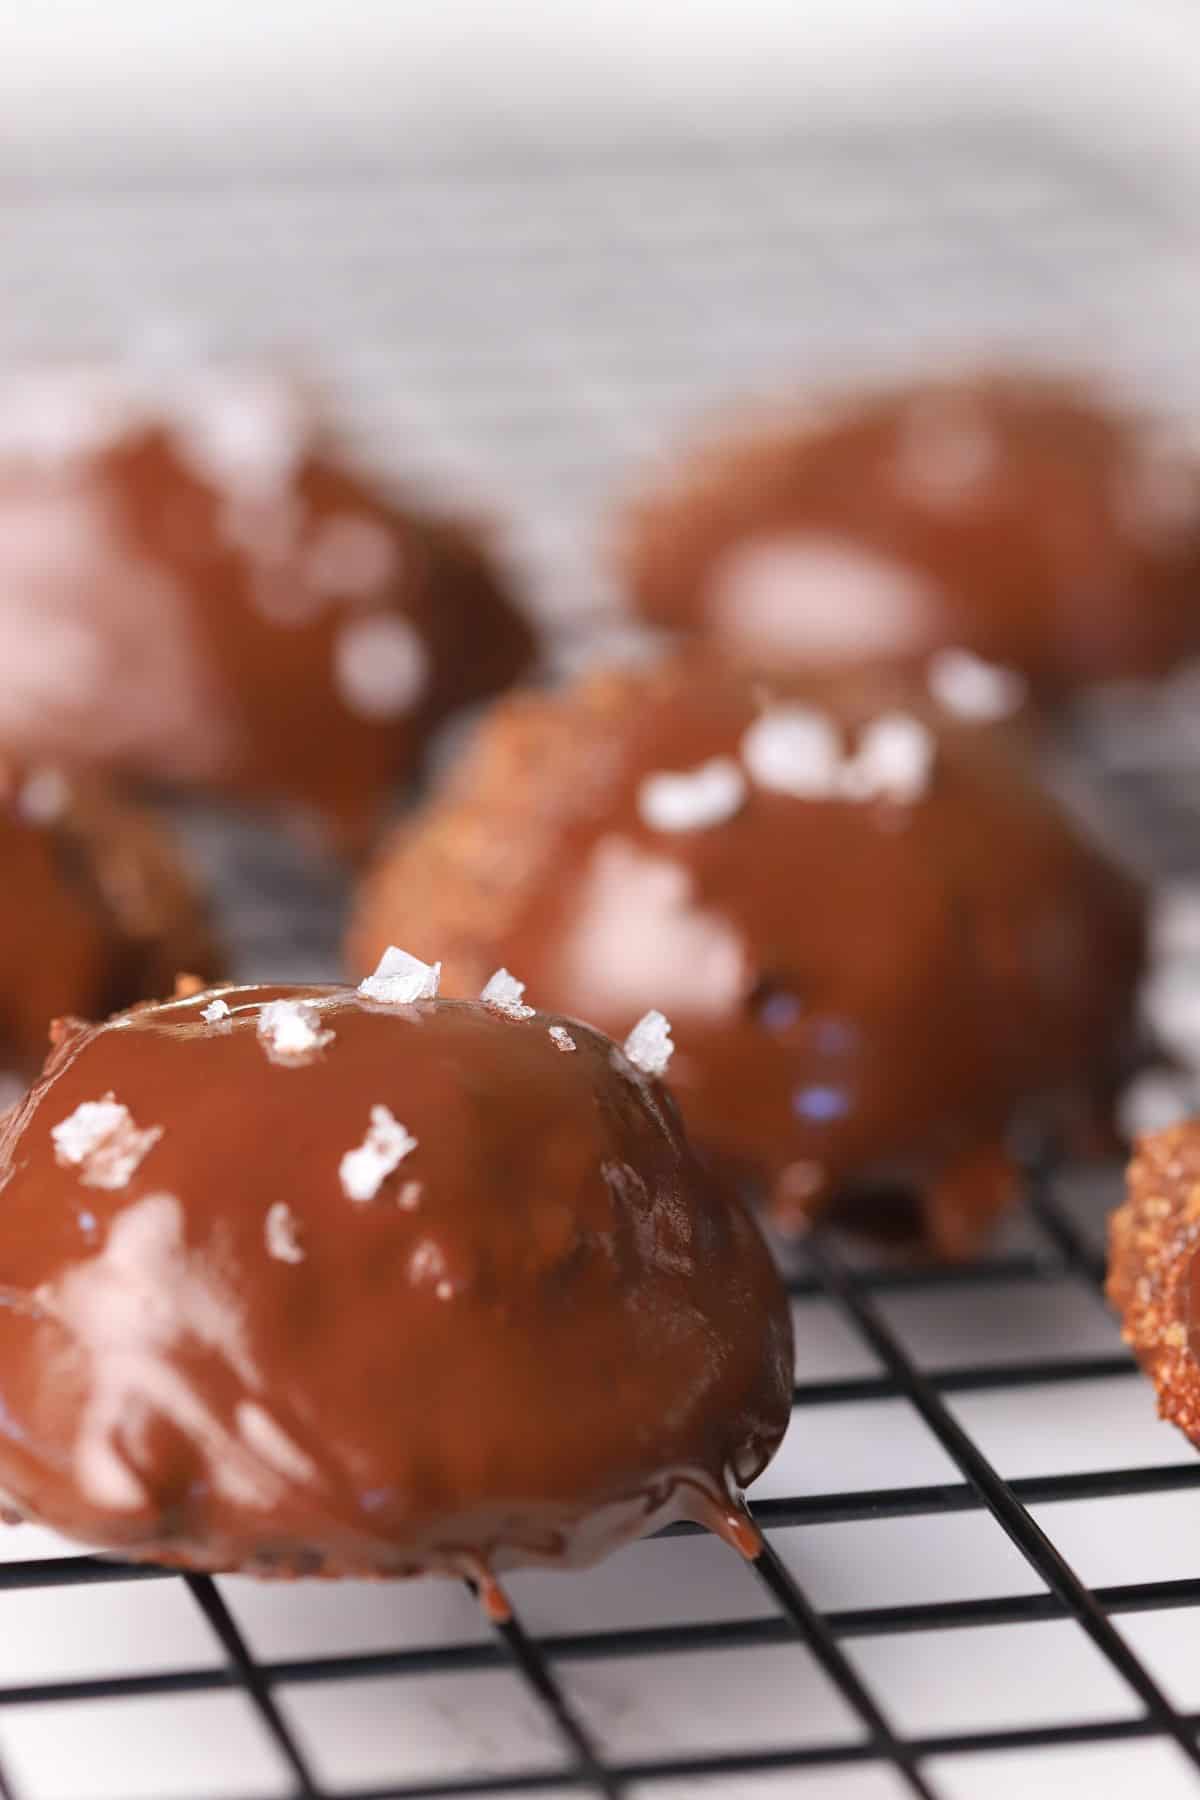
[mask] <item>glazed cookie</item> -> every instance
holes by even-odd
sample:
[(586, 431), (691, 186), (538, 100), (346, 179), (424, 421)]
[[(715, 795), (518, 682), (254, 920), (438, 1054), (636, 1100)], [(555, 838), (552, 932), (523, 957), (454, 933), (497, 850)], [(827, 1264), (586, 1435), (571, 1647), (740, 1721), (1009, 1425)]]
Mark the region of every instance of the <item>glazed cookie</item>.
[(906, 684), (870, 677), (768, 688), (713, 663), (685, 657), (648, 671), (594, 677), (556, 697), (515, 698), (500, 708), (445, 791), (386, 845), (362, 890), (348, 945), (352, 967), (367, 968), (392, 937), (442, 950), (449, 991), (471, 995), (498, 963), (520, 975), (537, 1001), (622, 1035), (651, 1003), (672, 1017), (679, 1049), (670, 1078), (694, 1137), (767, 1186), (783, 1222), (872, 1196), (874, 1225), (912, 1221), (943, 1254), (968, 1252), (1013, 1189), (1008, 1134), (1027, 1115), (1081, 1135), (1087, 1118), (1105, 1114), (1130, 1022), (1143, 944), (1142, 895), (1036, 784), (1018, 733), (964, 722)]
[(62, 370), (0, 381), (0, 652), (7, 675), (0, 693), (0, 746), (32, 760), (63, 759), (273, 802), (322, 821), (344, 847), (359, 848), (377, 820), (389, 783), (415, 768), (432, 725), (454, 708), (503, 688), (531, 659), (532, 639), (480, 544), (466, 526), (406, 507), (351, 467), (299, 386), (264, 373)]
[(674, 1518), (698, 1519), (753, 1556), (761, 1544), (738, 1493), (769, 1461), (788, 1423), (792, 1373), (788, 1302), (753, 1219), (693, 1154), (660, 1080), (666, 1021), (650, 1019), (622, 1050), (592, 1029), (520, 1006), (501, 977), (484, 1004), (439, 1000), (436, 970), (393, 949), (359, 989), (229, 988), (138, 1009), (68, 1035), (1, 1134), (0, 1353), (8, 1428), (0, 1440), (0, 1487), (19, 1514), (137, 1558), (263, 1574), (459, 1574), (479, 1580), (493, 1612), (505, 1610), (495, 1575), (519, 1564), (584, 1564)]
[(994, 375), (922, 383), (833, 403), (824, 410), (777, 409), (770, 418), (701, 444), (626, 512), (619, 529), (621, 564), (635, 604), (650, 620), (708, 637), (742, 661), (774, 672), (851, 663), (912, 663), (945, 646), (961, 647), (1026, 674), (1042, 696), (1117, 677), (1157, 675), (1200, 648), (1200, 467), (1181, 431), (1124, 411), (1084, 385), (1026, 375)]

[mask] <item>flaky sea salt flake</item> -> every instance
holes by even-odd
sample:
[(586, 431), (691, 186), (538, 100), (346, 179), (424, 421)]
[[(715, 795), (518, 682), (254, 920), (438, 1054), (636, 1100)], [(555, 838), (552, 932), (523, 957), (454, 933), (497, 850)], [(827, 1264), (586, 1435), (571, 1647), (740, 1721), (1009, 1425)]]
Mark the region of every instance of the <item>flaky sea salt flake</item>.
[(816, 709), (798, 705), (785, 705), (769, 708), (746, 730), (741, 741), (741, 758), (749, 774), (759, 787), (800, 799), (832, 799), (838, 792), (842, 762), (841, 745), (834, 721)]
[(277, 1201), (268, 1208), (265, 1218), (264, 1232), (267, 1250), (271, 1256), (286, 1263), (295, 1264), (304, 1260), (305, 1253), (299, 1241), (297, 1220), (285, 1201)]
[(578, 1048), (573, 1036), (562, 1025), (553, 1025), (548, 1028), (548, 1035), (559, 1051), (565, 1053), (573, 1052)]
[(68, 808), (71, 798), (70, 785), (61, 771), (51, 766), (45, 766), (34, 769), (27, 775), (21, 787), (18, 802), (18, 811), (24, 820), (37, 825), (53, 824), (61, 818)]
[(352, 619), (341, 627), (334, 645), (333, 664), (336, 687), (343, 704), (354, 716), (371, 721), (387, 721), (409, 712), (425, 694), (430, 678), (430, 654), (413, 624), (397, 613), (378, 612)]
[(442, 963), (427, 964), (395, 946), (388, 946), (374, 972), (359, 984), (358, 992), (362, 997), (391, 1005), (403, 1005), (438, 996)]
[(665, 1074), (674, 1050), (668, 1019), (659, 1010), (651, 1009), (635, 1025), (626, 1039), (623, 1048), (630, 1062), (645, 1074), (660, 1077)]
[(1010, 717), (1019, 711), (1027, 697), (1028, 683), (1015, 671), (987, 662), (966, 649), (948, 648), (935, 654), (928, 664), (927, 683), (931, 696), (948, 712), (968, 721), (990, 722)]
[(716, 757), (686, 772), (661, 771), (643, 778), (638, 791), (638, 808), (643, 822), (653, 829), (666, 832), (683, 832), (710, 828), (731, 819), (745, 803), (746, 782), (736, 763), (730, 757)]
[(875, 719), (862, 732), (857, 750), (843, 765), (841, 785), (844, 796), (856, 800), (884, 799), (907, 805), (921, 799), (927, 791), (935, 756), (935, 740), (925, 725), (910, 715), (892, 712)]
[(201, 1017), (209, 1024), (216, 1024), (231, 1017), (231, 1010), (226, 1001), (217, 997), (201, 1010)]
[(344, 1195), (356, 1204), (374, 1200), (384, 1181), (417, 1146), (417, 1141), (384, 1105), (371, 1106), (368, 1130), (361, 1145), (343, 1155), (339, 1165), (339, 1176)]
[(526, 984), (518, 980), (502, 966), (488, 980), (481, 992), (480, 999), (488, 1007), (516, 1020), (533, 1017), (535, 1009), (523, 1003), (522, 998)]
[(258, 1015), (257, 1034), (272, 1061), (295, 1064), (304, 1062), (335, 1039), (333, 1030), (321, 1030), (317, 1008), (310, 1002), (279, 1000), (263, 1004)]
[(164, 1135), (162, 1126), (139, 1129), (127, 1108), (111, 1092), (98, 1101), (83, 1103), (51, 1130), (58, 1166), (78, 1168), (83, 1185), (114, 1191), (125, 1187), (152, 1147)]

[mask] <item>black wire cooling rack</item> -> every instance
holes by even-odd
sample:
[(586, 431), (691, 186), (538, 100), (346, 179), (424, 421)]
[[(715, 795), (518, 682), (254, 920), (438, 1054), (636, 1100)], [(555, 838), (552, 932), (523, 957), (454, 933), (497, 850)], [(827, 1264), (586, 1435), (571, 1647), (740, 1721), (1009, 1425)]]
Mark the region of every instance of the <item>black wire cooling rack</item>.
[[(515, 1621), (493, 1629), (454, 1583), (263, 1585), (123, 1566), (22, 1528), (0, 1540), (0, 1789), (2, 1800), (364, 1800), (496, 1793), (713, 1800), (1112, 1795), (1151, 1785), (1157, 1800), (1200, 1791), (1197, 1558), (1200, 1462), (1154, 1411), (1101, 1299), (1104, 1213), (1116, 1195), (1112, 1176), (1031, 1168), (1025, 1205), (991, 1255), (955, 1269), (879, 1264), (819, 1233), (788, 1264), (799, 1346), (792, 1430), (752, 1502), (768, 1546), (754, 1568), (682, 1526), (583, 1575), (514, 1575)], [(183, 317), (225, 350), (308, 343), (318, 351), (372, 453), (460, 490), (497, 496), (513, 520), (506, 542), (547, 620), (571, 628), (606, 599), (590, 549), (603, 499), (710, 399), (768, 384), (781, 369), (823, 380), (973, 346), (1108, 362), (1181, 411), (1200, 414), (1190, 330), (1199, 257), (1191, 224), (1145, 171), (1029, 120), (1006, 119), (761, 143), (648, 146), (616, 156), (517, 155), (436, 168), (367, 159), (226, 170), (33, 167), (1, 189), (0, 354), (117, 348), (149, 323)], [(253, 829), (192, 811), (183, 821), (194, 851), (217, 879), (241, 974), (319, 976), (334, 961), (339, 894), (328, 876), (263, 845)], [(1121, 716), (1081, 721), (1073, 756), (1145, 866), (1176, 878), (1196, 873), (1196, 752), (1171, 738), (1171, 707), (1149, 716), (1136, 700)]]

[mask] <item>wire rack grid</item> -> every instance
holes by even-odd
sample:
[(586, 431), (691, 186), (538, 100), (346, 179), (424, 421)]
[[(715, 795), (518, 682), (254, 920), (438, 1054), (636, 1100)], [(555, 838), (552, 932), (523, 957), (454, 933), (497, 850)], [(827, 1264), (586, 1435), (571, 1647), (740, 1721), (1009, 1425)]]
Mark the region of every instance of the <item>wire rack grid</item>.
[[(679, 1527), (585, 1574), (520, 1573), (509, 1581), (516, 1622), (493, 1629), (455, 1583), (267, 1585), (127, 1567), (23, 1526), (0, 1540), (0, 1796), (8, 1800), (374, 1800), (478, 1794), (733, 1800), (1115, 1795), (1152, 1782), (1158, 1800), (1200, 1792), (1200, 1679), (1191, 1649), (1200, 1614), (1193, 1544), (1200, 1462), (1161, 1424), (1102, 1301), (1103, 1218), (1116, 1193), (1111, 1176), (1035, 1167), (1024, 1207), (986, 1258), (954, 1269), (895, 1266), (818, 1234), (788, 1267), (798, 1340), (793, 1420), (779, 1457), (750, 1497), (768, 1548), (752, 1567), (702, 1535)], [(594, 623), (608, 596), (590, 551), (602, 501), (695, 410), (789, 369), (802, 381), (891, 367), (926, 349), (1013, 348), (1102, 359), (1178, 410), (1200, 414), (1187, 329), (1199, 256), (1191, 228), (1143, 171), (1024, 119), (760, 143), (650, 146), (618, 156), (421, 167), (363, 159), (213, 177), (195, 169), (31, 168), (0, 191), (7, 268), (0, 303), (3, 353), (115, 348), (155, 318), (199, 318), (221, 349), (311, 344), (347, 399), (362, 446), (440, 487), (497, 496), (511, 521), (505, 544), (570, 659), (581, 619)], [(1195, 764), (1184, 701), (1158, 708), (1153, 733), (1137, 700), (1080, 720), (1072, 755), (1092, 794), (1150, 870), (1194, 876)], [(183, 815), (194, 850), (218, 876), (242, 972), (323, 975), (336, 957), (337, 887), (229, 820)]]

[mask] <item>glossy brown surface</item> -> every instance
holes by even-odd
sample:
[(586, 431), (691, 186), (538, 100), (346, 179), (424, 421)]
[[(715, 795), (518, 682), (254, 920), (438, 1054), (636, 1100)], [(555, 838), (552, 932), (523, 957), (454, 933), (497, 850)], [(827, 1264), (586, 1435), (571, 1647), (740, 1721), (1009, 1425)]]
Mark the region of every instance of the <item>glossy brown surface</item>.
[(35, 374), (0, 388), (0, 658), (7, 675), (0, 697), (0, 746), (31, 759), (60, 758), (272, 801), (324, 822), (345, 846), (358, 848), (376, 821), (390, 783), (415, 767), (432, 724), (452, 709), (503, 687), (529, 662), (533, 640), (471, 531), (406, 507), (354, 472), (299, 389), (275, 378), (231, 375), (143, 382), (115, 371)]
[[(861, 1188), (920, 1196), (925, 1236), (944, 1254), (966, 1253), (1010, 1195), (1013, 1175), (1003, 1145), (1012, 1122), (1031, 1111), (1074, 1133), (1107, 1105), (1142, 955), (1142, 896), (1036, 787), (1018, 740), (994, 728), (955, 726), (908, 686), (871, 679), (773, 690), (712, 665), (683, 659), (653, 672), (594, 678), (561, 697), (506, 702), (444, 794), (386, 847), (364, 887), (347, 949), (354, 969), (369, 967), (388, 940), (445, 957), (444, 989), (473, 994), (499, 963), (521, 977), (535, 1002), (590, 1020), (619, 1037), (651, 1005), (670, 1016), (678, 1049), (668, 1077), (693, 1135), (734, 1165), (767, 1178), (781, 1219), (807, 1215)], [(911, 802), (800, 796), (769, 789), (747, 771), (746, 732), (791, 695), (831, 724), (849, 758), (873, 721), (898, 711), (922, 723), (934, 755), (926, 789)], [(657, 772), (694, 771), (716, 757), (740, 769), (745, 797), (731, 816), (697, 829), (660, 830), (646, 820), (643, 783)], [(891, 1205), (873, 1213), (876, 1226), (899, 1216)]]
[(709, 636), (742, 659), (773, 671), (859, 661), (909, 662), (950, 644), (1026, 672), (1044, 694), (1111, 677), (1159, 674), (1200, 648), (1200, 465), (1177, 431), (1122, 411), (1085, 386), (1034, 377), (986, 376), (917, 384), (807, 412), (800, 406), (699, 445), (675, 472), (628, 509), (620, 530), (623, 570), (638, 608), (660, 623)]
[[(544, 1015), (514, 1020), (482, 1006), (431, 1000), (397, 1008), (362, 1001), (352, 990), (224, 989), (229, 1018), (205, 1022), (212, 994), (126, 1014), (68, 1039), (0, 1138), (0, 1381), (0, 1487), (24, 1514), (134, 1556), (256, 1571), (408, 1574), (430, 1569), (482, 1577), (522, 1562), (584, 1562), (674, 1516), (698, 1517), (752, 1552), (756, 1541), (730, 1487), (762, 1469), (787, 1425), (792, 1370), (788, 1304), (754, 1222), (692, 1157), (668, 1096), (595, 1032), (572, 1025), (573, 1051), (557, 1048)], [(92, 1165), (60, 1166), (51, 1129), (110, 1093), (150, 1139), (123, 1187), (89, 1186)], [(348, 1197), (341, 1159), (363, 1142), (372, 1108), (382, 1106), (417, 1140), (370, 1200)], [(326, 1043), (291, 1062), (270, 1055), (257, 1030), (264, 1001), (313, 998)], [(282, 1203), (289, 1217), (281, 1236), (267, 1218)]]
[(149, 814), (116, 799), (103, 784), (78, 774), (69, 778), (49, 767), (31, 770), (0, 760), (0, 1070), (32, 1076), (46, 1057), (50, 1021), (67, 1014), (97, 1014), (171, 988), (178, 971), (216, 974), (220, 963), (199, 904), (162, 829)]
[(1141, 1138), (1129, 1168), (1127, 1199), (1110, 1221), (1109, 1297), (1122, 1318), (1123, 1334), (1156, 1387), (1160, 1414), (1179, 1427), (1200, 1448), (1200, 1254), (1197, 1250), (1197, 1226), (1200, 1221), (1200, 1122), (1194, 1121)]

